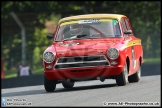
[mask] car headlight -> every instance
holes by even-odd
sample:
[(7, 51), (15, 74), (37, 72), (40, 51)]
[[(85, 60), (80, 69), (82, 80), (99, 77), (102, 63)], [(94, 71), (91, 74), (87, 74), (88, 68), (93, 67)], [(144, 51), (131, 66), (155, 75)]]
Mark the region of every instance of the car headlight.
[(109, 58), (113, 60), (118, 58), (119, 54), (119, 51), (115, 48), (110, 48), (107, 53)]
[(43, 55), (43, 60), (47, 63), (52, 63), (54, 60), (54, 54), (51, 52), (45, 52)]

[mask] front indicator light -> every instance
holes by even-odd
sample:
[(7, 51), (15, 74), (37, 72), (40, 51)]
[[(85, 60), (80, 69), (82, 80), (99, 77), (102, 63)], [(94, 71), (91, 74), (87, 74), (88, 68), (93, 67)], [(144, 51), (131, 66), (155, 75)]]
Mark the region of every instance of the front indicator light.
[(118, 63), (116, 61), (112, 61), (111, 64), (112, 65), (116, 65)]
[(47, 65), (46, 68), (47, 69), (51, 69), (53, 67), (51, 65)]

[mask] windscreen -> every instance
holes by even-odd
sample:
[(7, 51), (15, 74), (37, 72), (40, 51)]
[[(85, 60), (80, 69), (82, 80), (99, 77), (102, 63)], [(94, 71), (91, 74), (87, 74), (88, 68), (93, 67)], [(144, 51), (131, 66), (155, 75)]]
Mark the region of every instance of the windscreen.
[(56, 37), (56, 41), (70, 40), (77, 39), (94, 38), (108, 38), (117, 37), (121, 37), (121, 33), (119, 23), (117, 19), (87, 19), (85, 20), (78, 20), (65, 22), (61, 23)]

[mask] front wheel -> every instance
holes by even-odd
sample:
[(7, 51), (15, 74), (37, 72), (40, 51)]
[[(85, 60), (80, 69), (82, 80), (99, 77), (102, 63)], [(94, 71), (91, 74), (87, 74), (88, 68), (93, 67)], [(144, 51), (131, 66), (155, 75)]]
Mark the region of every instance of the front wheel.
[(117, 76), (116, 81), (117, 85), (119, 86), (123, 86), (127, 84), (128, 82), (128, 71), (127, 64), (126, 62), (123, 70), (119, 76)]
[(44, 74), (44, 87), (47, 92), (53, 92), (55, 90), (57, 82), (56, 84), (57, 81), (53, 80), (48, 80)]
[(75, 82), (69, 82), (65, 80), (63, 80), (62, 83), (63, 87), (66, 88), (73, 88)]

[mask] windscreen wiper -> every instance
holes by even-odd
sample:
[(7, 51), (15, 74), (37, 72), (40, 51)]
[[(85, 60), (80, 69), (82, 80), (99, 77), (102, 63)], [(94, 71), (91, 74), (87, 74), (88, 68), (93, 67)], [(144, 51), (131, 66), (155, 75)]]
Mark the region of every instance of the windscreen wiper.
[[(87, 36), (88, 35), (76, 35), (78, 36), (74, 36), (70, 38), (66, 38), (62, 40), (64, 41), (67, 41), (75, 39), (80, 38)], [(54, 41), (59, 42), (61, 40), (56, 41), (56, 40)]]
[(87, 36), (88, 35), (82, 34), (84, 35), (77, 35), (77, 38), (79, 38)]
[(81, 38), (86, 36), (88, 35), (77, 35), (69, 38), (72, 39), (76, 39)]

